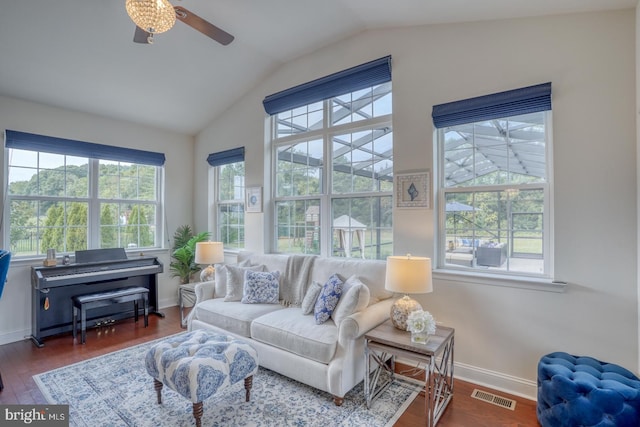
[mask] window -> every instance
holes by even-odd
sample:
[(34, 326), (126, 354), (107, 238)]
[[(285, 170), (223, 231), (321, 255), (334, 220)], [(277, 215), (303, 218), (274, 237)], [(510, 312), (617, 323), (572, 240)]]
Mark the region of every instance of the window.
[(244, 147), (216, 153), (210, 154), (207, 159), (208, 163), (214, 167), (215, 199), (215, 218), (217, 239), (223, 243), (225, 249), (244, 249), (245, 236), (244, 225), (244, 199), (245, 187), (244, 182), (245, 176)]
[(438, 241), (439, 267), (463, 269), (491, 273), (503, 273), (547, 277), (551, 276), (550, 193), (551, 189), (550, 156), (551, 83), (536, 86), (434, 107), (434, 122), (437, 128), (439, 184), (439, 226)]
[[(160, 246), (161, 238), (158, 234), (160, 220), (161, 178), (164, 155), (121, 148), (41, 136), (12, 131), (6, 131), (8, 185), (7, 190), (8, 240), (14, 256), (33, 256), (45, 254), (47, 249), (52, 248), (62, 253), (88, 249), (121, 247), (130, 248), (151, 248)], [(146, 159), (139, 163), (139, 155)], [(96, 154), (106, 158), (93, 158)], [(125, 158), (136, 160), (127, 162)]]
[[(304, 97), (271, 110), (269, 103), (274, 99), (282, 101), (278, 94), (265, 98), (265, 108), (272, 116), (272, 150), (274, 161), (274, 231), (276, 252), (318, 254), (326, 256), (338, 256), (383, 259), (392, 254), (393, 149), (390, 56), (282, 92), (289, 95), (314, 89), (322, 93)], [(353, 78), (354, 74), (366, 73), (373, 68), (383, 77), (371, 78)], [(346, 75), (351, 83), (344, 85), (339, 82)], [(324, 90), (317, 89), (324, 84), (330, 86)]]

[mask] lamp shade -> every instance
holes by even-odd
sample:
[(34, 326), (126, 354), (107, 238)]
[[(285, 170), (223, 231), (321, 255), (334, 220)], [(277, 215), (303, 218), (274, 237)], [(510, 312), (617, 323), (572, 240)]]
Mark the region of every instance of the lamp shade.
[(391, 256), (387, 257), (386, 272), (385, 289), (392, 292), (408, 294), (415, 294), (428, 293), (433, 291), (432, 279), (431, 258), (410, 256), (409, 254), (405, 256)]
[(126, 0), (125, 6), (128, 14), (135, 24), (140, 28), (152, 34), (165, 32), (171, 28), (175, 24), (176, 18), (175, 8), (170, 4), (168, 0)]
[(224, 261), (223, 242), (197, 242), (195, 250), (195, 258), (194, 260), (196, 264), (211, 264), (220, 263)]

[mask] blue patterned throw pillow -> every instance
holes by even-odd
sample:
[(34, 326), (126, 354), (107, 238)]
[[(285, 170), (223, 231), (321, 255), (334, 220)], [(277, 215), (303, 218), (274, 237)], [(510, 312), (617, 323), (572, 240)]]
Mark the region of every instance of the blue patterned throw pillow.
[(248, 270), (245, 273), (245, 277), (242, 297), (241, 302), (247, 304), (259, 303), (276, 304), (279, 302), (279, 281), (280, 273), (279, 271), (269, 272), (256, 272)]
[(333, 274), (323, 286), (314, 308), (314, 315), (316, 324), (321, 324), (327, 321), (330, 317), (338, 302), (342, 292), (343, 283), (337, 274)]

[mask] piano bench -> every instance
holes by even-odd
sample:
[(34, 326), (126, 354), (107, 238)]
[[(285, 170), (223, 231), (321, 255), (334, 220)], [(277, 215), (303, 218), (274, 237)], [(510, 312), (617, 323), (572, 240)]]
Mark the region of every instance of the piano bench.
[(144, 304), (144, 326), (148, 327), (149, 300), (148, 296), (149, 292), (149, 288), (139, 287), (128, 287), (97, 293), (81, 295), (72, 297), (73, 303), (73, 337), (75, 341), (77, 335), (78, 311), (80, 311), (81, 335), (81, 344), (84, 344), (86, 339), (86, 314), (87, 310), (106, 306), (117, 303), (134, 302), (134, 316), (136, 323), (138, 320), (138, 301), (142, 300)]

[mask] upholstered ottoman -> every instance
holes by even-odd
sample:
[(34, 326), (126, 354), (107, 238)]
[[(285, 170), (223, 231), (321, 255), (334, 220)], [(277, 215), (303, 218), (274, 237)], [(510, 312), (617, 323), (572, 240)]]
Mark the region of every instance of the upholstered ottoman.
[(542, 357), (538, 365), (538, 389), (537, 412), (538, 420), (543, 427), (569, 426), (632, 427), (640, 427), (640, 381), (634, 374), (618, 365), (602, 362), (590, 357), (578, 357), (562, 352), (555, 352)]
[(239, 381), (244, 380), (246, 392), (245, 400), (249, 402), (253, 376), (258, 371), (258, 360), (256, 351), (247, 343), (229, 336), (199, 330), (169, 338), (155, 345), (147, 352), (145, 362), (147, 372), (153, 377), (158, 403), (161, 404), (161, 392), (164, 384), (193, 402), (193, 414), (196, 421), (196, 426), (200, 427), (203, 410), (203, 401)]

